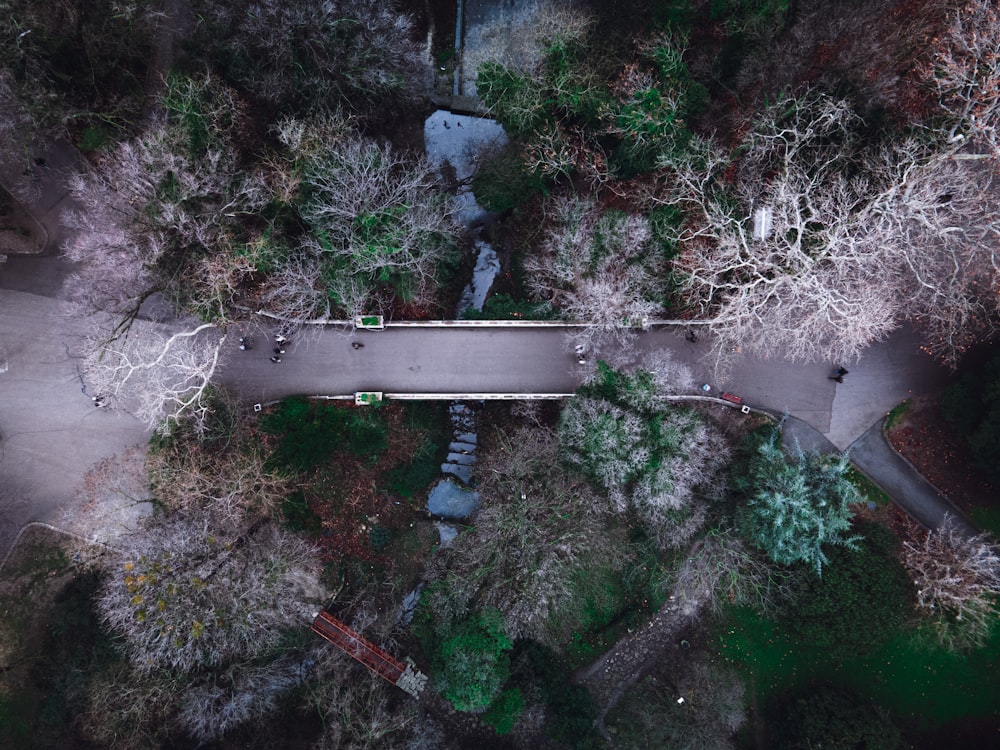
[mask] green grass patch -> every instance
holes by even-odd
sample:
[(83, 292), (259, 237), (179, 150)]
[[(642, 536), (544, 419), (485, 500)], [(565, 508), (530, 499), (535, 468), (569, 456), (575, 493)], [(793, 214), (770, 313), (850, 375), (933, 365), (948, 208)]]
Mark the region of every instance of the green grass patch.
[(847, 470), (846, 475), (848, 479), (858, 490), (866, 502), (874, 502), (877, 506), (882, 507), (889, 505), (892, 499), (877, 485), (863, 473), (852, 467)]
[(408, 402), (405, 406), (407, 427), (423, 433), (423, 440), (410, 462), (394, 468), (385, 475), (385, 487), (391, 492), (404, 498), (412, 498), (426, 489), (440, 474), (440, 466), (446, 457), (449, 440), (446, 405), (431, 402)]
[(885, 419), (884, 427), (885, 431), (890, 429), (899, 422), (908, 411), (910, 407), (910, 401), (905, 400), (894, 407), (887, 415)]
[(426, 489), (428, 485), (440, 476), (440, 468), (443, 458), (441, 446), (432, 441), (427, 441), (421, 447), (410, 463), (392, 469), (387, 475), (387, 484), (390, 491), (404, 498), (411, 498)]
[(729, 610), (718, 638), (719, 653), (749, 676), (762, 704), (780, 694), (793, 691), (817, 680), (848, 687), (890, 710), (901, 720), (924, 729), (966, 717), (993, 716), (1000, 701), (1000, 633), (996, 632), (984, 648), (967, 655), (959, 655), (928, 647), (926, 639), (914, 631), (899, 632), (870, 654), (838, 660), (828, 650), (797, 640), (789, 629), (750, 610), (734, 608)]
[(639, 547), (636, 561), (624, 571), (607, 568), (588, 568), (580, 571), (574, 579), (574, 611), (564, 609), (560, 614), (560, 618), (575, 620), (576, 624), (566, 648), (566, 655), (572, 669), (586, 664), (609, 649), (628, 632), (642, 626), (645, 622), (663, 603), (665, 598), (660, 586), (664, 576), (663, 567), (652, 548), (638, 540), (632, 540)]

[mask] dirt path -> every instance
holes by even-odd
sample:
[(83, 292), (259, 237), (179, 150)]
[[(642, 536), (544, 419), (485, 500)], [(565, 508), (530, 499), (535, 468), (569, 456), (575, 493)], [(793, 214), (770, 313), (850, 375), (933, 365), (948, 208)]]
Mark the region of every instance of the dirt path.
[[(605, 725), (606, 715), (617, 703), (629, 688), (639, 680), (674, 648), (682, 628), (694, 622), (703, 606), (708, 603), (713, 593), (711, 586), (688, 586), (678, 585), (661, 608), (641, 629), (622, 638), (608, 651), (589, 666), (578, 671), (574, 676), (574, 681), (588, 689), (599, 710), (596, 726), (604, 738), (611, 740)], [(698, 554), (700, 542), (691, 547), (685, 567), (689, 569), (681, 573), (680, 580), (703, 582), (711, 580), (710, 576), (692, 574), (692, 566), (702, 567), (711, 562), (709, 558)]]

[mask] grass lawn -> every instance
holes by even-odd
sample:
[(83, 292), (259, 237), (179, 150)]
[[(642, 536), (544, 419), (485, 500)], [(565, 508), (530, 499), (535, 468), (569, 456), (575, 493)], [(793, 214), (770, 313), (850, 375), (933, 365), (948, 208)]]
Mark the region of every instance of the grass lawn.
[(1000, 627), (984, 648), (963, 656), (930, 647), (914, 632), (900, 633), (868, 655), (852, 657), (842, 662), (808, 644), (799, 644), (787, 630), (749, 610), (733, 608), (728, 613), (718, 640), (719, 651), (748, 677), (760, 704), (764, 705), (770, 697), (817, 680), (849, 687), (891, 711), (902, 726), (925, 730), (964, 717), (994, 716), (1000, 708)]

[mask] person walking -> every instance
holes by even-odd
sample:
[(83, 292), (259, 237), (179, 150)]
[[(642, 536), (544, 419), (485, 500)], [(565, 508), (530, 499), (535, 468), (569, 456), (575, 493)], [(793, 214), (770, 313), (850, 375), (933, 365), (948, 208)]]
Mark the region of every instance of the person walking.
[(280, 363), (282, 360), (280, 356), (275, 355), (270, 357), (270, 361), (274, 363)]
[(359, 342), (352, 342), (351, 347), (355, 350), (357, 350), (364, 347), (364, 344)]

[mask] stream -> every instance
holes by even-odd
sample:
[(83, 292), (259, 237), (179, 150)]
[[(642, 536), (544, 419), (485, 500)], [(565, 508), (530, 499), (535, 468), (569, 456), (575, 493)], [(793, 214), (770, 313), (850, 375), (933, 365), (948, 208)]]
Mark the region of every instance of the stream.
[[(458, 320), (467, 308), (481, 310), (491, 287), (500, 269), (499, 259), (492, 246), (482, 236), (482, 229), (496, 218), (477, 204), (471, 188), (471, 181), (481, 154), (506, 144), (506, 136), (501, 126), (493, 120), (438, 110), (425, 121), (424, 136), (427, 158), (444, 173), (452, 169), (458, 187), (454, 200), (457, 221), (473, 233), (475, 262), (471, 280), (462, 292), (454, 317)], [(474, 467), (476, 462), (477, 428), (475, 411), (462, 402), (453, 402), (449, 407), (453, 435), (445, 461), (441, 467), (443, 477), (432, 487), (428, 499), (428, 510), (437, 517), (460, 520), (475, 513), (479, 506), (479, 496), (475, 490)], [(437, 522), (442, 545), (449, 543), (457, 534), (457, 529), (447, 523)]]

